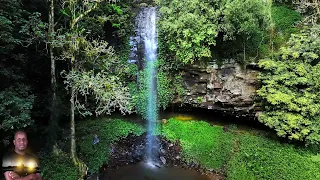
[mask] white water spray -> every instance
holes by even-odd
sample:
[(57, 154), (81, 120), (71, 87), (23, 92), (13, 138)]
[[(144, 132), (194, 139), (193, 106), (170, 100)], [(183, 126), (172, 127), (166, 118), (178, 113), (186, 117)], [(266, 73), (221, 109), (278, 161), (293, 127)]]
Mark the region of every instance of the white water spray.
[(157, 38), (156, 19), (157, 19), (155, 7), (149, 7), (145, 8), (142, 8), (136, 18), (136, 35), (137, 33), (136, 41), (134, 49), (138, 49), (137, 53), (133, 53), (129, 56), (134, 57), (139, 56), (139, 50), (145, 53), (140, 55), (143, 56), (145, 72), (146, 72), (146, 77), (145, 81), (147, 92), (148, 99), (146, 116), (148, 125), (147, 123), (146, 156), (146, 161), (151, 162), (158, 157), (159, 144), (156, 142), (157, 140), (154, 134), (156, 127), (156, 123), (158, 118), (157, 101), (157, 85), (156, 78), (157, 72), (156, 68), (157, 52), (158, 43), (157, 42)]

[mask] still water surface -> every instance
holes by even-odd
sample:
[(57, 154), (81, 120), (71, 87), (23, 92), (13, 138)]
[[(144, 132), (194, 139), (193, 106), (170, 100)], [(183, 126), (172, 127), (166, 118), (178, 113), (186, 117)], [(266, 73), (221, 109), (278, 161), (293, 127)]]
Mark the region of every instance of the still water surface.
[(210, 180), (210, 178), (204, 175), (202, 175), (198, 172), (192, 170), (188, 170), (178, 167), (163, 167), (159, 168), (155, 166), (149, 165), (145, 163), (141, 162), (141, 163), (134, 165), (130, 165), (122, 167), (116, 171), (114, 172), (106, 172), (103, 178), (101, 179), (110, 180), (164, 180)]

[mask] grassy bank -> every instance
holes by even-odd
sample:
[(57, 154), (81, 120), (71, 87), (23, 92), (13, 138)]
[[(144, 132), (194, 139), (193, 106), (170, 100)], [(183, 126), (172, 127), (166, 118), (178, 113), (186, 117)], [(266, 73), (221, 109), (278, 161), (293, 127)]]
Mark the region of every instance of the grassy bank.
[(311, 151), (305, 148), (295, 147), (292, 145), (284, 143), (282, 144), (277, 141), (261, 136), (253, 136), (248, 134), (244, 134), (237, 137), (238, 149), (236, 153), (232, 157), (228, 163), (227, 177), (232, 180), (245, 179), (249, 180), (252, 179), (258, 179), (271, 180), (275, 179), (300, 180), (311, 180), (320, 179), (320, 156), (311, 152)]
[(61, 151), (58, 152), (50, 154), (42, 154), (40, 157), (40, 168), (43, 179), (48, 180), (62, 180), (60, 179), (67, 180), (76, 180), (81, 179), (82, 175), (78, 168), (74, 165), (71, 158), (69, 154)]
[[(137, 135), (141, 135), (145, 130), (139, 125), (117, 119), (102, 119), (100, 120), (95, 120), (87, 121), (80, 123), (77, 127), (78, 134), (78, 138), (77, 142), (79, 149), (79, 157), (85, 162), (89, 169), (87, 170), (91, 173), (99, 172), (99, 169), (103, 164), (107, 162), (110, 153), (109, 144), (118, 140), (122, 137), (126, 137), (130, 133)], [(93, 138), (95, 134), (99, 137), (100, 141), (98, 144), (93, 145)]]
[(187, 161), (192, 161), (200, 164), (207, 168), (212, 169), (219, 171), (221, 170), (223, 165), (226, 161), (230, 155), (232, 151), (232, 147), (233, 137), (231, 133), (227, 133), (223, 131), (222, 127), (216, 126), (212, 126), (206, 122), (200, 121), (178, 121), (174, 119), (170, 119), (167, 124), (164, 125), (163, 130), (163, 135), (170, 140), (179, 140), (181, 144), (182, 148), (183, 158)]

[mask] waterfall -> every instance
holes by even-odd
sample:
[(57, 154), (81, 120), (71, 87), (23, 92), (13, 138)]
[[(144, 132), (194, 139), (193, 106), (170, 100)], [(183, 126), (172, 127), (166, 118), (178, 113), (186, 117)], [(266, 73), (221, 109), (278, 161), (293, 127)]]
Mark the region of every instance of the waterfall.
[(138, 63), (139, 69), (145, 68), (146, 76), (145, 81), (148, 99), (147, 102), (147, 110), (146, 114), (147, 124), (146, 154), (146, 159), (148, 162), (152, 162), (157, 159), (159, 148), (159, 144), (156, 142), (157, 140), (154, 134), (158, 117), (157, 100), (157, 84), (156, 80), (157, 74), (156, 66), (157, 54), (157, 38), (156, 19), (157, 19), (155, 7), (145, 7), (140, 9), (139, 13), (136, 18), (135, 27), (136, 37), (130, 37), (130, 43), (132, 47), (130, 55), (129, 63)]

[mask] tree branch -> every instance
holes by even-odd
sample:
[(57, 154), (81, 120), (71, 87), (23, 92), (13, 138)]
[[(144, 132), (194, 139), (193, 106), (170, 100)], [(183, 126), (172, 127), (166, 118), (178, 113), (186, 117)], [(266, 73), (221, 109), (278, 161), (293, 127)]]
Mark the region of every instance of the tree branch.
[(96, 2), (92, 8), (88, 9), (88, 10), (81, 14), (76, 18), (72, 21), (71, 26), (72, 27), (74, 27), (75, 24), (85, 16), (95, 9), (97, 8), (98, 4), (98, 2)]

